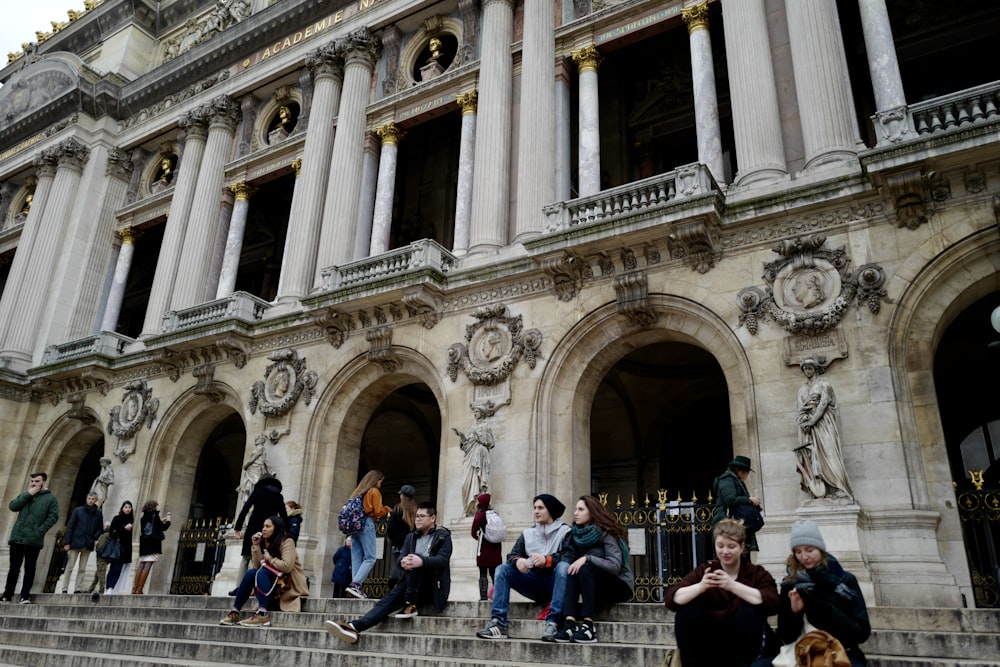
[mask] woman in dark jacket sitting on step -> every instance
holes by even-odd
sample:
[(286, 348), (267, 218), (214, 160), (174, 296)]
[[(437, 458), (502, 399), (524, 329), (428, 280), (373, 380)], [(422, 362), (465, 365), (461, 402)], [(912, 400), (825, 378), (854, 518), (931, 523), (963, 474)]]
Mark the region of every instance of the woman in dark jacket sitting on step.
[[(555, 575), (560, 577), (564, 568), (567, 576), (563, 609), (565, 613), (564, 627), (555, 634), (555, 642), (596, 643), (597, 636), (594, 620), (596, 608), (628, 600), (632, 595), (634, 588), (634, 576), (629, 566), (627, 534), (615, 518), (595, 497), (588, 495), (579, 499), (574, 510), (574, 523), (569, 537), (564, 541)], [(547, 632), (542, 639), (548, 641)]]

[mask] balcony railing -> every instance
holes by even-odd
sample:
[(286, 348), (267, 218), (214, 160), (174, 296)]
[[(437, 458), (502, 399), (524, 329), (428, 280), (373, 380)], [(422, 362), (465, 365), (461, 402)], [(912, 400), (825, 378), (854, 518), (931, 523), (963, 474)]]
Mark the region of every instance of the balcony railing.
[(607, 190), (591, 196), (545, 206), (546, 232), (556, 232), (579, 226), (625, 220), (663, 208), (675, 200), (707, 194), (714, 189), (713, 180), (705, 165), (697, 163), (680, 166), (676, 170)]
[(116, 357), (122, 355), (127, 345), (132, 344), (134, 340), (126, 336), (112, 332), (100, 332), (99, 334), (61, 344), (46, 346), (41, 365), (46, 366), (74, 359), (97, 355), (108, 357)]
[(914, 104), (908, 106), (914, 121), (914, 127), (919, 135), (928, 135), (1000, 116), (1000, 80)]
[(404, 247), (391, 250), (376, 256), (362, 259), (340, 266), (327, 267), (321, 270), (323, 291), (330, 291), (377, 281), (423, 269), (435, 270), (442, 274), (446, 274), (454, 267), (456, 259), (448, 250), (432, 240), (422, 239)]
[(170, 333), (203, 325), (230, 320), (239, 320), (250, 324), (260, 321), (271, 304), (246, 292), (235, 292), (229, 296), (182, 310), (166, 312), (163, 317), (162, 334)]

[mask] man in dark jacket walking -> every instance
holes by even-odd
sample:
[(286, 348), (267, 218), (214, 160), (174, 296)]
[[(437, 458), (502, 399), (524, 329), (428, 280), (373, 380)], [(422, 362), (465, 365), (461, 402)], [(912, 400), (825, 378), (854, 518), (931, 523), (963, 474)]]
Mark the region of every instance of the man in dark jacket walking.
[(453, 546), (450, 532), (445, 528), (436, 526), (436, 509), (432, 503), (422, 502), (418, 506), (415, 516), (415, 530), (409, 533), (404, 542), (403, 555), (399, 560), (404, 575), (392, 590), (388, 593), (364, 616), (348, 623), (325, 621), (325, 626), (330, 635), (349, 643), (357, 642), (359, 633), (378, 624), (396, 610), (395, 618), (411, 618), (417, 615), (417, 603), (433, 603), (435, 610), (440, 613), (447, 603), (450, 590), (450, 560)]
[(92, 491), (87, 496), (85, 505), (78, 507), (72, 511), (64, 538), (64, 548), (68, 554), (65, 574), (63, 594), (68, 592), (70, 579), (74, 565), (78, 563), (75, 592), (84, 594), (84, 580), (85, 570), (96, 541), (103, 531), (104, 523), (102, 513), (97, 506), (98, 494)]
[(11, 511), (18, 513), (9, 541), (10, 551), (10, 567), (3, 594), (0, 598), (0, 602), (11, 601), (23, 562), (24, 568), (24, 576), (20, 597), (20, 603), (29, 603), (31, 588), (33, 584), (37, 559), (44, 542), (45, 533), (55, 524), (59, 517), (58, 502), (56, 498), (45, 486), (47, 474), (41, 471), (30, 475), (29, 488), (10, 502), (9, 507)]
[[(237, 582), (241, 581), (249, 566), (252, 542), (252, 536), (260, 532), (266, 519), (271, 516), (279, 516), (287, 524), (287, 512), (282, 494), (282, 484), (275, 476), (264, 474), (255, 485), (253, 491), (244, 504), (234, 524), (234, 533), (237, 538), (243, 537), (242, 559), (238, 575)], [(242, 524), (247, 520), (245, 532)], [(236, 595), (235, 588), (229, 595)], [(251, 512), (248, 521), (246, 515)]]

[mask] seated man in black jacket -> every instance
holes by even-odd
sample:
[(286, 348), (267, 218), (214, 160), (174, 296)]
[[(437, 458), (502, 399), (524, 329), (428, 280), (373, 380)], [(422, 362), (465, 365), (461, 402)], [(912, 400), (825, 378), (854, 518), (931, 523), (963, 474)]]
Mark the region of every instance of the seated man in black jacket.
[(395, 618), (411, 618), (417, 615), (417, 605), (423, 603), (433, 603), (436, 610), (440, 613), (446, 605), (450, 589), (450, 559), (452, 552), (452, 541), (450, 533), (446, 528), (436, 526), (436, 509), (430, 501), (418, 504), (415, 519), (416, 529), (408, 534), (404, 542), (403, 555), (399, 561), (404, 574), (395, 587), (387, 594), (364, 616), (346, 623), (329, 620), (324, 622), (326, 629), (333, 636), (349, 643), (357, 642), (359, 633), (378, 624), (396, 610)]

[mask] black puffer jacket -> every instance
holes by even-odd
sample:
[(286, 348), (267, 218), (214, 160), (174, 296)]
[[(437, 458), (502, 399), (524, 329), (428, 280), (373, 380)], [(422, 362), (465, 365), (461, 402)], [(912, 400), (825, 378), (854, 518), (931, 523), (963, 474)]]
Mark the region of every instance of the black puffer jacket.
[[(244, 521), (246, 521), (246, 527), (243, 537), (242, 556), (250, 557), (252, 535), (262, 530), (264, 520), (271, 516), (280, 516), (286, 524), (288, 519), (284, 500), (282, 494), (282, 483), (275, 477), (260, 479), (255, 485), (254, 490), (245, 503), (238, 516), (234, 525), (234, 530), (243, 530)], [(252, 507), (252, 512), (248, 521), (246, 516)]]

